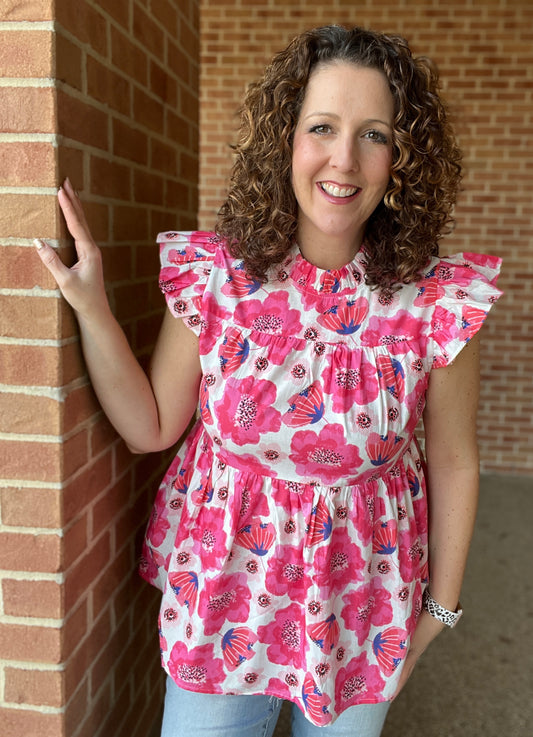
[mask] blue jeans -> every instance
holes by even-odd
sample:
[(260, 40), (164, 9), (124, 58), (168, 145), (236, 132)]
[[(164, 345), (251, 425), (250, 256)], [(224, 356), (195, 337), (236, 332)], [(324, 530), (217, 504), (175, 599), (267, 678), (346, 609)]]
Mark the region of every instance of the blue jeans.
[[(168, 676), (161, 737), (272, 737), (283, 701), (275, 696), (251, 695), (213, 695), (182, 690)], [(299, 708), (293, 703), (291, 717), (292, 737), (379, 737), (391, 702), (351, 707), (341, 714), (332, 725), (317, 727), (307, 720)]]

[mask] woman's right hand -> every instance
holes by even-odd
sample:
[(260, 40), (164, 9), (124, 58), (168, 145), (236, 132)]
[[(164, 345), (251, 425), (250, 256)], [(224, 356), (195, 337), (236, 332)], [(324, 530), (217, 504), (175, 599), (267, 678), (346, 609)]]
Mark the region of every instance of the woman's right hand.
[(92, 238), (85, 216), (81, 202), (68, 177), (58, 192), (58, 200), (69, 231), (74, 238), (77, 257), (77, 262), (70, 268), (65, 266), (54, 249), (41, 239), (36, 239), (35, 244), (41, 259), (56, 281), (63, 295), (80, 317), (87, 317), (100, 311), (109, 309), (104, 282), (101, 252)]

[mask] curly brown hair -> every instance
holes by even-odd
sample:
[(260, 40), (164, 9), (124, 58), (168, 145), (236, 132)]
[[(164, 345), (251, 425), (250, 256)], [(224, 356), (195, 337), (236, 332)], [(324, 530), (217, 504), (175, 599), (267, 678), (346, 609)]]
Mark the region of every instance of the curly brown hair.
[(265, 280), (268, 269), (283, 259), (296, 240), (298, 207), (291, 184), (292, 141), (309, 78), (316, 66), (342, 61), (381, 71), (387, 78), (394, 102), (394, 123), (390, 182), (387, 192), (367, 223), (364, 239), (367, 265), (366, 278), (370, 285), (391, 291), (395, 284), (415, 281), (426, 266), (430, 257), (438, 254), (438, 241), (453, 225), (452, 212), (461, 179), (461, 153), (454, 136), (445, 104), (439, 95), (438, 73), (431, 61), (424, 57), (414, 58), (404, 38), (355, 27), (327, 26), (308, 31), (295, 38), (286, 49), (276, 55), (260, 80), (250, 86), (241, 109), (241, 128), (227, 197), (220, 210), (215, 231), (228, 242), (233, 255), (244, 260), (245, 267), (252, 276)]

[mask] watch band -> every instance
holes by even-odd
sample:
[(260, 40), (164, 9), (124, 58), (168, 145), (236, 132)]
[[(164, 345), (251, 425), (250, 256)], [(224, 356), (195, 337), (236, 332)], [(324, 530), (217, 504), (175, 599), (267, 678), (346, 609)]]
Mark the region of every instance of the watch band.
[(425, 588), (422, 601), (423, 607), (429, 614), (446, 625), (452, 628), (455, 627), (463, 613), (460, 603), (458, 603), (457, 611), (451, 611), (440, 605), (431, 595), (428, 588)]

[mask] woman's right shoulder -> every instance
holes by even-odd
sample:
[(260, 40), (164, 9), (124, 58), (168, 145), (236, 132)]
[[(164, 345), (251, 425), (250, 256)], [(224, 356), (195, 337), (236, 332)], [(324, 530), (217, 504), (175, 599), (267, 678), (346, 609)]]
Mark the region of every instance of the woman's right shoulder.
[(212, 231), (166, 231), (158, 234), (156, 240), (159, 245), (161, 266), (166, 267), (179, 266), (185, 264), (191, 264), (197, 262), (212, 262), (218, 249), (223, 247), (223, 241)]

